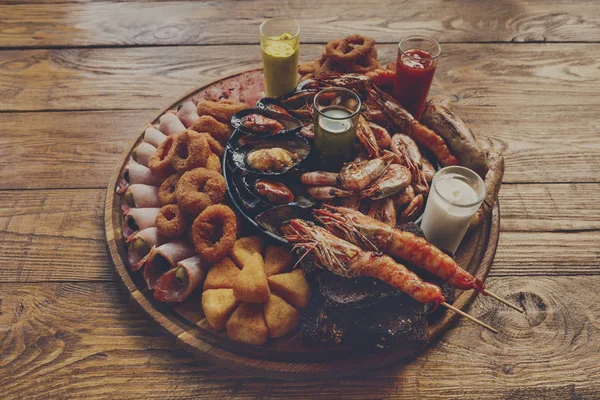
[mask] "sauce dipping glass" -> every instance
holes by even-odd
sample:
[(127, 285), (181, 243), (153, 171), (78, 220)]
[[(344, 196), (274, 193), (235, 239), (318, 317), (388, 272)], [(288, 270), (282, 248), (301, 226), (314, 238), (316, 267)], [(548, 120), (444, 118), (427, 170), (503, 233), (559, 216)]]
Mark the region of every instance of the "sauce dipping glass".
[(436, 246), (453, 254), (457, 250), (468, 228), (473, 217), (479, 208), (486, 195), (485, 183), (480, 176), (470, 169), (459, 166), (449, 166), (438, 171), (434, 177), (421, 223), (421, 227), (427, 240)]

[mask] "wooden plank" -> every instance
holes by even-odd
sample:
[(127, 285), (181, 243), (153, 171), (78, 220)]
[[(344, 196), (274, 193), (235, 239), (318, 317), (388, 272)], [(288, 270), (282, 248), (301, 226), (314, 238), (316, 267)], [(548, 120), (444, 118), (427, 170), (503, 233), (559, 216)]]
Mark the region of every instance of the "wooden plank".
[(596, 317), (600, 311), (598, 299), (594, 299), (600, 276), (588, 277), (537, 277), (526, 280), (506, 277), (489, 280), (491, 290), (521, 303), (527, 309), (525, 314), (516, 313), (489, 299), (479, 296), (469, 311), (474, 315), (498, 327), (501, 332), (496, 336), (463, 320), (407, 365), (393, 365), (365, 376), (323, 381), (294, 382), (270, 381), (248, 377), (213, 366), (179, 349), (172, 341), (153, 329), (147, 317), (130, 304), (125, 294), (113, 284), (96, 283), (76, 284), (1, 284), (2, 312), (0, 319), (0, 384), (4, 397), (93, 397), (160, 398), (189, 395), (204, 400), (218, 397), (255, 398), (380, 398), (403, 399), (425, 398), (498, 399), (514, 398), (531, 399), (563, 399), (573, 395), (591, 399), (600, 389), (600, 367), (595, 356), (600, 350), (600, 342), (594, 339), (600, 332)]
[[(104, 237), (102, 207), (105, 189), (88, 190), (60, 190), (0, 191), (0, 282), (79, 281), (114, 281), (116, 277), (107, 255)], [(500, 202), (502, 213), (500, 242), (491, 276), (506, 276), (599, 274), (597, 259), (600, 255), (597, 244), (600, 240), (600, 215), (596, 198), (600, 184), (549, 184), (527, 185), (504, 185), (500, 192)]]
[(258, 43), (258, 27), (264, 19), (274, 16), (288, 16), (297, 20), (302, 30), (302, 40), (306, 43), (322, 43), (339, 35), (357, 32), (371, 36), (381, 42), (393, 43), (410, 34), (426, 34), (445, 42), (488, 41), (524, 42), (531, 41), (597, 41), (600, 37), (600, 7), (597, 2), (554, 0), (541, 3), (522, 0), (487, 4), (476, 0), (462, 1), (459, 7), (442, 0), (378, 2), (376, 7), (367, 2), (355, 0), (327, 4), (316, 0), (282, 3), (275, 0), (262, 0), (258, 2), (238, 2), (231, 0), (218, 2), (184, 2), (122, 3), (101, 2), (88, 4), (75, 3), (31, 6), (27, 4), (0, 5), (0, 47), (50, 46), (151, 45)]
[[(0, 111), (119, 109), (160, 109), (189, 91), (215, 80), (243, 70), (261, 66), (256, 45), (244, 46), (220, 46), (141, 48), (1, 51), (0, 76)], [(515, 44), (448, 44), (443, 46), (443, 53), (434, 82), (433, 91), (454, 96), (461, 104), (494, 107), (519, 107), (523, 110), (536, 105), (585, 106), (589, 109), (600, 104), (600, 80), (596, 79), (600, 61), (597, 44), (553, 44), (520, 46)], [(301, 58), (306, 61), (316, 58), (323, 50), (323, 45), (304, 45), (301, 49)], [(397, 45), (379, 45), (380, 61), (396, 59)], [(534, 115), (527, 114), (527, 119), (534, 119)]]

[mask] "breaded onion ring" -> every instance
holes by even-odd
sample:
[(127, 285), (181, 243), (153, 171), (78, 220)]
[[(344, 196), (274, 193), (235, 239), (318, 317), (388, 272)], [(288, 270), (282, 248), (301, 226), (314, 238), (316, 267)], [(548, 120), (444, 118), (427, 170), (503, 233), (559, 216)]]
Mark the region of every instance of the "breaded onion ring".
[(161, 177), (165, 177), (170, 175), (175, 171), (171, 163), (174, 153), (174, 144), (179, 135), (177, 134), (172, 134), (167, 137), (164, 142), (160, 144), (155, 153), (149, 160), (148, 166), (155, 175)]
[(326, 47), (327, 57), (332, 60), (343, 63), (347, 63), (367, 56), (371, 52), (374, 47), (375, 43), (374, 39), (356, 34), (353, 34), (339, 41), (334, 40), (329, 42)]
[(206, 167), (204, 168), (220, 173), (218, 174), (222, 174), (222, 169), (221, 160), (217, 155), (213, 153), (214, 154), (210, 154), (207, 160)]
[(210, 205), (221, 202), (226, 192), (226, 184), (223, 176), (216, 172), (205, 168), (199, 168), (185, 172), (178, 182), (175, 194), (177, 199), (177, 203), (183, 211), (190, 214), (197, 215)]
[(232, 209), (227, 206), (219, 204), (210, 206), (203, 211), (195, 220), (192, 227), (193, 240), (196, 251), (205, 259), (213, 263), (218, 261), (231, 252), (236, 241), (237, 223), (237, 219)]
[(174, 174), (166, 178), (159, 187), (158, 196), (161, 205), (174, 204), (177, 202), (175, 194), (176, 187), (181, 175), (177, 174)]
[(197, 168), (205, 166), (208, 157), (210, 153), (210, 148), (205, 136), (209, 135), (201, 135), (197, 132), (188, 129), (181, 133), (173, 146), (174, 150), (171, 162), (174, 168), (180, 173), (182, 173)]
[(232, 131), (231, 126), (227, 123), (222, 123), (216, 120), (213, 116), (204, 115), (197, 118), (189, 128), (197, 132), (206, 132), (217, 141), (222, 144), (226, 143), (231, 135)]
[(174, 238), (183, 234), (186, 228), (186, 220), (185, 216), (176, 204), (170, 204), (162, 207), (157, 216), (155, 222), (158, 232), (163, 236), (167, 238)]
[(349, 72), (358, 73), (363, 74), (374, 70), (380, 67), (376, 57), (372, 57), (368, 57), (356, 60), (349, 67)]
[(205, 132), (199, 132), (198, 135), (205, 138), (208, 144), (210, 151), (219, 157), (223, 157), (225, 150), (224, 146), (217, 140), (210, 135), (209, 133)]
[(224, 100), (219, 101), (215, 101), (205, 100), (207, 101), (200, 102), (197, 107), (197, 113), (201, 116), (206, 115), (214, 117), (218, 122), (229, 123), (234, 114), (244, 109), (249, 108), (247, 104), (240, 102), (236, 103)]

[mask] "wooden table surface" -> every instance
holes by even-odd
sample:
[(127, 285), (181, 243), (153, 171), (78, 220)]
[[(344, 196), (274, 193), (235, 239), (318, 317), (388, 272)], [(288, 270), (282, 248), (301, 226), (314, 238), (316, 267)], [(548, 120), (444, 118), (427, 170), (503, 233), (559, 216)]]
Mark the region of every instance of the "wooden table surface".
[[(398, 1), (362, 2), (354, 0), (330, 2), (228, 1), (89, 2), (82, 0), (2, 0), (0, 12), (0, 398), (295, 398), (600, 399), (600, 36), (600, 3), (595, 0)], [(383, 61), (395, 58), (396, 43), (405, 35), (419, 33), (437, 37), (444, 49), (432, 91), (453, 95), (458, 113), (470, 122), (477, 135), (490, 138), (505, 151), (506, 170), (500, 196), (502, 219), (499, 249), (488, 281), (490, 289), (522, 305), (527, 311), (522, 315), (480, 296), (468, 311), (501, 330), (497, 336), (463, 320), (407, 365), (395, 365), (352, 378), (303, 382), (285, 382), (250, 377), (219, 368), (184, 351), (158, 330), (121, 289), (107, 255), (103, 229), (103, 199), (110, 174), (126, 144), (159, 110), (192, 89), (227, 74), (259, 66), (258, 26), (265, 18), (282, 15), (297, 19), (302, 29), (301, 61), (314, 59), (330, 39), (357, 32), (376, 38)]]

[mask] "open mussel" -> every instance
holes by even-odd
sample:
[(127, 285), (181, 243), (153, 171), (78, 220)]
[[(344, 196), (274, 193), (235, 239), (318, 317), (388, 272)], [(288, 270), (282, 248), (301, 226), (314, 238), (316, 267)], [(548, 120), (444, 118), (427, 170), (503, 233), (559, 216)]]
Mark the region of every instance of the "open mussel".
[(237, 167), (260, 175), (280, 175), (299, 165), (309, 154), (311, 149), (307, 141), (303, 138), (296, 135), (289, 135), (279, 140), (266, 140), (259, 142), (250, 142), (236, 148), (232, 151), (233, 160)]
[(294, 205), (281, 205), (267, 210), (257, 215), (256, 222), (267, 231), (281, 238), (283, 236), (280, 227), (289, 220), (296, 218), (309, 219), (310, 217), (310, 210)]
[(302, 126), (301, 122), (297, 119), (288, 114), (287, 115), (279, 112), (275, 112), (263, 109), (246, 109), (237, 113), (232, 117), (231, 122), (232, 126), (236, 129), (250, 135), (264, 137), (270, 137), (298, 132)]

